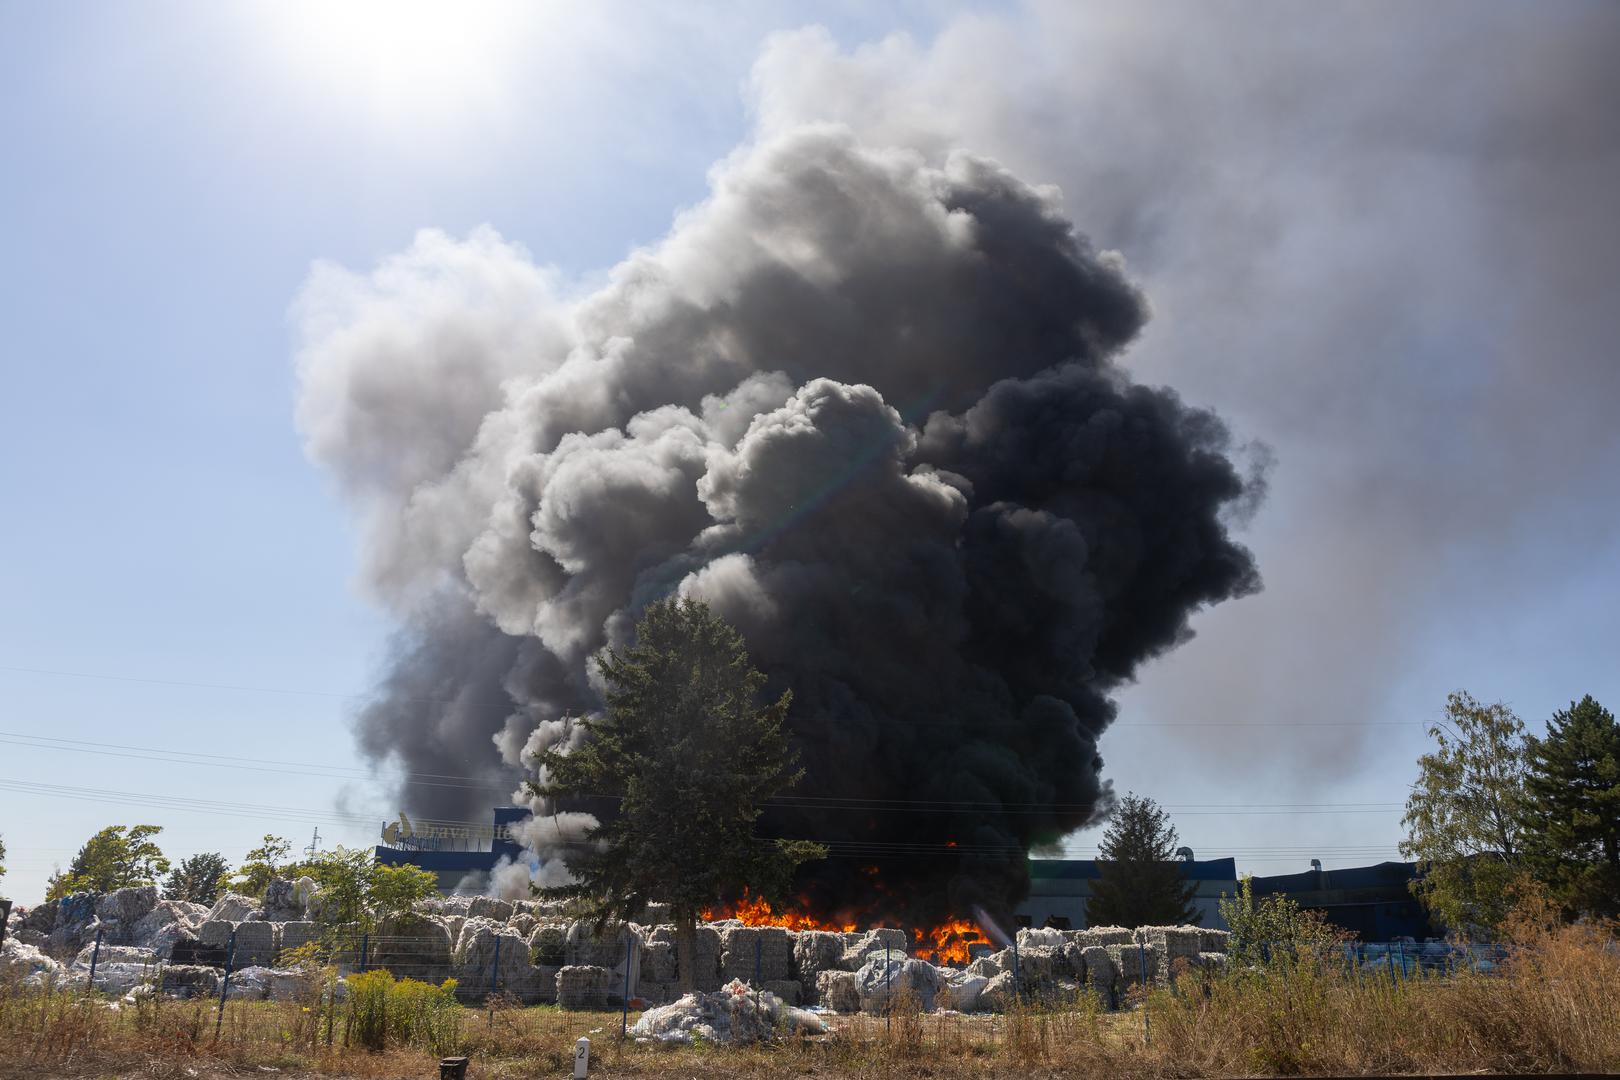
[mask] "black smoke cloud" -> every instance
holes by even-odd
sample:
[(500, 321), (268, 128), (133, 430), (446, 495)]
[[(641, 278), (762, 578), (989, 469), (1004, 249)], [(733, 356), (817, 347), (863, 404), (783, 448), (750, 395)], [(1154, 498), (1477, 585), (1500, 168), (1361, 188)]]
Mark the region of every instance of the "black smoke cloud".
[[(566, 304), (518, 251), (484, 231), (462, 245), (433, 233), (367, 280), (325, 267), (306, 288), (302, 415), (313, 455), (339, 474), (367, 518), (367, 580), (405, 625), (389, 674), (360, 720), (361, 748), (380, 763), (474, 778), (463, 786), (403, 785), (406, 808), (437, 817), (479, 817), (532, 751), (578, 735), (563, 717), (596, 707), (589, 659), (605, 645), (624, 641), (645, 604), (672, 591), (704, 598), (739, 627), (774, 688), (794, 691), (792, 721), (808, 777), (764, 822), (769, 832), (832, 841), (836, 857), (808, 869), (803, 885), (815, 907), (930, 921), (978, 902), (1004, 912), (1026, 889), (1025, 852), (1091, 823), (1110, 798), (1096, 745), (1116, 713), (1109, 695), (1146, 660), (1186, 639), (1195, 610), (1259, 588), (1254, 561), (1226, 527), (1259, 497), (1261, 479), (1240, 469), (1224, 424), (1168, 391), (1134, 384), (1117, 360), (1148, 315), (1118, 256), (1097, 252), (1060, 212), (1055, 192), (1030, 187), (991, 162), (956, 153), (935, 167), (913, 153), (862, 147), (843, 129), (808, 126), (739, 153), (716, 171), (712, 198), (681, 216), (664, 242), (625, 261), (597, 294)], [(580, 828), (539, 819), (527, 837), (548, 875)], [(431, 453), (411, 447), (414, 431), (432, 432)]]

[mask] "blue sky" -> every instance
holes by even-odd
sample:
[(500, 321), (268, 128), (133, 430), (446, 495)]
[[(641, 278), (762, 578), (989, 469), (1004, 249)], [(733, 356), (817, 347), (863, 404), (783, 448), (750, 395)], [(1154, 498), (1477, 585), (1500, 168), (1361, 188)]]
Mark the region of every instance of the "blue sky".
[[(235, 861), (265, 832), (365, 844), (391, 806), (353, 750), (347, 719), (378, 673), (390, 623), (355, 590), (357, 532), (330, 479), (307, 461), (293, 416), (297, 393), (289, 308), (317, 259), (364, 272), (431, 225), (458, 237), (487, 222), (581, 291), (705, 194), (708, 169), (761, 127), (823, 117), (910, 144), (957, 140), (1004, 159), (1033, 181), (1061, 183), (1076, 218), (1139, 269), (1159, 314), (1141, 352), (1142, 371), (1216, 407), (1278, 456), (1272, 495), (1250, 532), (1269, 591), (1199, 621), (1200, 638), (1147, 670), (1102, 749), (1117, 782), (1177, 807), (1184, 840), (1262, 873), (1302, 868), (1316, 844), (1330, 865), (1390, 858), (1421, 732), (1454, 687), (1512, 703), (1529, 722), (1585, 692), (1616, 702), (1616, 443), (1606, 418), (1615, 385), (1592, 280), (1613, 283), (1614, 255), (1591, 240), (1613, 234), (1613, 196), (1579, 204), (1615, 172), (1612, 122), (1536, 152), (1568, 167), (1555, 177), (1517, 155), (1512, 140), (1561, 103), (1559, 78), (1584, 68), (1556, 59), (1592, 8), (1555, 4), (1527, 37), (1501, 7), (1460, 48), (1521, 58), (1543, 99), (1455, 89), (1413, 129), (1362, 145), (1345, 135), (1270, 148), (1287, 166), (1246, 155), (1243, 129), (1192, 147), (1203, 192), (1142, 211), (1108, 190), (1111, 156), (1152, 161), (1151, 138), (1093, 132), (1064, 95), (1085, 78), (1054, 60), (1066, 35), (1141, 45), (1144, 64), (1159, 54), (1161, 29), (1079, 26), (1058, 8), (754, 4), (653, 14), (648, 6), (485, 5), (467, 27), (426, 21), (403, 36), (321, 17), (317, 5), (0, 3), (0, 211), (5, 390), (0, 396), (0, 781), (61, 785), (55, 794), (0, 785), (7, 893), (28, 902), (92, 831), (114, 822), (161, 824), (170, 855), (217, 849)], [(1383, 296), (1364, 282), (1371, 265), (1391, 266), (1388, 329), (1352, 386), (1310, 335), (1323, 325), (1365, 326), (1356, 306), (1312, 309), (1320, 295)], [(1171, 726), (1207, 706), (1230, 718), (1284, 722), (1322, 714), (1404, 725), (1320, 735), (1259, 727), (1212, 742)], [(1395, 77), (1334, 133), (1388, 122), (1423, 59), (1384, 56)], [(873, 76), (871, 98), (851, 102), (794, 81), (838, 62)], [(327, 766), (256, 773), (216, 763), (141, 760), (125, 746)], [(1270, 236), (1259, 256), (1210, 272), (1209, 249), (1232, 239), (1209, 222)], [(1262, 344), (1249, 325), (1267, 309), (1211, 312), (1217, 284), (1283, 313)], [(833, 60), (813, 41), (768, 51), (770, 33), (822, 25)], [(211, 800), (214, 810), (129, 805), (119, 792)], [(1345, 188), (1322, 188), (1307, 161), (1346, 161)], [(1319, 803), (1308, 815), (1196, 808)], [(1560, 196), (1575, 203), (1568, 216), (1515, 218)], [(1229, 97), (1273, 100), (1235, 79)], [(1404, 265), (1422, 269), (1422, 288), (1405, 288)], [(1333, 272), (1301, 267), (1328, 250)]]

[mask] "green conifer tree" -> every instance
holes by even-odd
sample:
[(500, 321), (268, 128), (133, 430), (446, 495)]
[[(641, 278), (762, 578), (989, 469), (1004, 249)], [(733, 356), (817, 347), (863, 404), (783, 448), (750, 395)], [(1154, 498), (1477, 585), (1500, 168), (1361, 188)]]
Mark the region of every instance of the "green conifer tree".
[(755, 825), (764, 802), (800, 779), (784, 723), (790, 700), (788, 693), (762, 708), (757, 699), (766, 679), (750, 665), (740, 634), (698, 601), (671, 599), (652, 604), (637, 625), (633, 646), (609, 652), (597, 664), (606, 688), (606, 710), (581, 722), (587, 738), (573, 751), (549, 750), (536, 758), (544, 782), (530, 787), (546, 799), (597, 797), (613, 801), (614, 809), (567, 860), (576, 882), (543, 890), (545, 896), (575, 899), (599, 925), (635, 916), (648, 901), (671, 904), (683, 990), (690, 990), (697, 920), (704, 909), (735, 898), (745, 889), (767, 897), (781, 894), (799, 863), (826, 855), (818, 844), (755, 836)]
[(1530, 860), (1538, 878), (1548, 884), (1568, 915), (1620, 916), (1620, 727), (1614, 715), (1589, 695), (1549, 719), (1545, 738), (1527, 738), (1528, 752), (1526, 834)]
[(1130, 928), (1146, 925), (1196, 924), (1201, 916), (1192, 902), (1197, 886), (1185, 880), (1176, 854), (1178, 837), (1165, 812), (1150, 798), (1128, 794), (1116, 805), (1099, 849), (1099, 877), (1093, 885), (1093, 895), (1087, 900), (1086, 917), (1089, 926), (1115, 925)]

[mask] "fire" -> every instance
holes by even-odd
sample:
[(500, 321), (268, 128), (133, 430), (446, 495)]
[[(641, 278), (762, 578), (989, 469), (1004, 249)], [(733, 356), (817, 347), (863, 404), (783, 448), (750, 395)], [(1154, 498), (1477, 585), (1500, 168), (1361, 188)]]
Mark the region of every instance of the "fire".
[(975, 923), (970, 920), (957, 918), (928, 929), (914, 929), (913, 934), (916, 943), (915, 952), (920, 957), (937, 964), (966, 965), (971, 959), (970, 946), (978, 944), (989, 945), (988, 941)]
[[(701, 910), (700, 916), (703, 921), (735, 919), (747, 926), (773, 926), (795, 931), (817, 930), (851, 933), (859, 928), (856, 922), (825, 920), (796, 911), (778, 911), (765, 899), (745, 891), (741, 899), (732, 905)], [(911, 932), (914, 955), (937, 964), (966, 965), (971, 959), (970, 946), (991, 944), (972, 920), (956, 918), (930, 928), (914, 928)]]
[(794, 911), (777, 912), (764, 897), (756, 897), (745, 891), (743, 897), (729, 908), (705, 909), (701, 914), (703, 921), (715, 921), (728, 918), (740, 920), (746, 926), (774, 926), (796, 931), (815, 930), (842, 932), (850, 932), (858, 929), (854, 922), (840, 923), (822, 920)]

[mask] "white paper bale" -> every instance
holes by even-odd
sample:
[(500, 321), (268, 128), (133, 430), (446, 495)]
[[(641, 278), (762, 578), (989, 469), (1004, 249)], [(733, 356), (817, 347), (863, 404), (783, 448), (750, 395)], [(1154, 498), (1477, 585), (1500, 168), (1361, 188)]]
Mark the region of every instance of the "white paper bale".
[(275, 951), (274, 937), (276, 925), (266, 921), (245, 921), (237, 924), (233, 966), (239, 968), (268, 966), (273, 962)]
[(572, 965), (562, 967), (556, 974), (556, 989), (557, 1005), (569, 1009), (603, 1008), (607, 1003), (609, 976), (608, 970), (599, 966)]
[(1111, 1000), (1117, 976), (1117, 972), (1107, 948), (1103, 946), (1089, 946), (1081, 950), (1086, 973), (1086, 983), (1090, 990), (1106, 1002)]
[(845, 934), (846, 947), (838, 965), (845, 970), (858, 971), (875, 957), (880, 961), (887, 955), (890, 960), (908, 955), (908, 944), (904, 931), (891, 928), (878, 928), (863, 933)]
[[(384, 968), (399, 978), (412, 978), (431, 983), (441, 982), (448, 972), (453, 973), (452, 942), (448, 928), (441, 919), (427, 914), (410, 913), (383, 920), (370, 936), (367, 949), (367, 967), (371, 969)], [(303, 924), (285, 923), (282, 930), (284, 949), (288, 927)], [(527, 959), (527, 946), (520, 946), (520, 950)], [(490, 974), (485, 970), (485, 983)]]
[(981, 989), (977, 1004), (981, 1007), (997, 1012), (1004, 1012), (1018, 999), (1019, 985), (1012, 972), (1005, 971), (988, 980)]
[(632, 992), (640, 978), (641, 934), (632, 924), (611, 924), (597, 932), (586, 922), (576, 922), (569, 926), (564, 947), (564, 966), (584, 966), (601, 967), (610, 972), (608, 992), (611, 997), (621, 998)]
[(1122, 992), (1147, 982), (1151, 984), (1159, 972), (1162, 953), (1156, 949), (1132, 944), (1107, 946), (1106, 951), (1113, 964), (1116, 976), (1116, 985)]
[(94, 944), (86, 945), (75, 957), (72, 963), (73, 968), (88, 969), (94, 957), (98, 966), (103, 963), (129, 963), (141, 965), (149, 965), (155, 963), (156, 959), (154, 951), (148, 948), (129, 946), (116, 946), (103, 943), (98, 949)]
[(658, 983), (675, 983), (677, 979), (675, 949), (672, 942), (658, 941), (644, 944), (641, 966), (642, 979), (647, 982)]
[(0, 971), (10, 977), (20, 979), (25, 987), (32, 989), (57, 985), (62, 979), (61, 965), (37, 947), (8, 936), (0, 947)]
[(239, 922), (249, 919), (259, 907), (258, 903), (254, 898), (239, 894), (228, 893), (218, 899), (206, 915), (206, 921), (216, 921)]
[(1003, 971), (1002, 958), (1004, 954), (1010, 964), (1010, 950), (1003, 953), (997, 953), (977, 958), (965, 969), (968, 973), (988, 979), (992, 978)]
[(855, 973), (840, 969), (821, 971), (817, 978), (817, 997), (822, 1006), (835, 1012), (844, 1013), (852, 1013), (860, 1010), (860, 994)]
[(292, 953), (318, 938), (319, 929), (316, 923), (300, 920), (281, 922), (277, 933), (276, 944), (278, 959)]
[(725, 980), (739, 979), (754, 985), (789, 979), (793, 968), (793, 941), (788, 931), (779, 927), (754, 927), (738, 926), (721, 931), (721, 976)]
[(96, 915), (103, 920), (113, 920), (127, 927), (131, 927), (152, 910), (158, 900), (158, 889), (151, 885), (119, 889), (101, 896), (96, 905)]
[(499, 922), (506, 922), (513, 915), (513, 908), (511, 902), (488, 896), (478, 896), (473, 898), (467, 909), (468, 916), (489, 918)]
[[(693, 947), (693, 985), (696, 990), (704, 992), (718, 992), (722, 984), (719, 974), (721, 947), (720, 931), (714, 925), (700, 925), (695, 928)], [(668, 941), (675, 945), (677, 976), (681, 977), (679, 949), (674, 926), (662, 925), (655, 928), (650, 936), (651, 941)]]
[(794, 975), (803, 986), (804, 1002), (815, 1003), (818, 999), (819, 976), (822, 972), (838, 969), (845, 945), (842, 934), (820, 931), (806, 931), (794, 935)]
[(1076, 940), (1083, 947), (1121, 945), (1130, 944), (1134, 941), (1133, 932), (1129, 929), (1116, 926), (1092, 927), (1077, 933)]
[[(95, 966), (93, 990), (120, 997), (150, 983), (157, 973), (157, 968), (153, 964), (118, 961), (104, 962)], [(89, 966), (81, 967), (76, 964), (69, 971), (65, 980), (67, 985), (81, 989), (91, 987)]]
[(321, 887), (310, 876), (302, 876), (294, 882), (294, 898), (300, 909), (307, 916), (311, 914), (310, 909), (311, 904), (321, 891)]
[(164, 994), (184, 998), (209, 998), (218, 996), (222, 980), (222, 973), (217, 969), (209, 966), (176, 964), (161, 967), (159, 989)]
[(904, 991), (922, 1011), (932, 1011), (937, 993), (945, 980), (940, 970), (927, 962), (902, 956), (886, 962), (878, 955), (855, 974), (862, 1012), (880, 1013), (888, 1009)]
[(1036, 947), (1059, 949), (1066, 944), (1064, 931), (1054, 928), (1020, 928), (1017, 933), (1016, 940), (1020, 952)]
[(1230, 935), (1227, 931), (1206, 928), (1200, 930), (1200, 952), (1225, 953), (1229, 951), (1229, 943)]
[(232, 932), (237, 925), (231, 921), (209, 919), (198, 926), (196, 935), (199, 942), (205, 946), (222, 948), (227, 946)]
[(947, 976), (936, 1000), (940, 1008), (964, 1012), (976, 1011), (980, 1006), (981, 995), (991, 979), (965, 970), (954, 972)]

